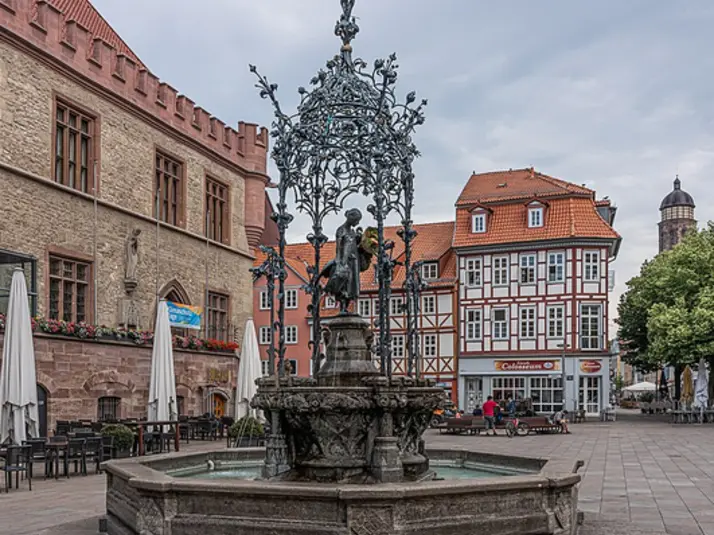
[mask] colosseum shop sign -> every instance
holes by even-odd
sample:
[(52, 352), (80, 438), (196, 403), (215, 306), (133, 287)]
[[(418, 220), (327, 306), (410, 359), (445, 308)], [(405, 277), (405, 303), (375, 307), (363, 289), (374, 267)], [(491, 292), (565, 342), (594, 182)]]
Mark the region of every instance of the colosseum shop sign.
[(558, 371), (561, 369), (559, 360), (496, 360), (494, 363), (495, 370), (505, 372), (539, 372), (537, 371), (550, 372)]

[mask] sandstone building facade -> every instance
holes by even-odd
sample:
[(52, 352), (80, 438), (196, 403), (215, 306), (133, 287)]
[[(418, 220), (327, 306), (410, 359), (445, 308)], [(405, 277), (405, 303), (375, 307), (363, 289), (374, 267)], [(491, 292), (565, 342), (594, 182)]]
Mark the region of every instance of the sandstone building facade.
[[(32, 297), (32, 309), (39, 316), (68, 321), (151, 330), (158, 297), (205, 308), (203, 338), (240, 339), (245, 321), (252, 313), (252, 248), (259, 243), (264, 226), (266, 173), (267, 130), (246, 122), (233, 129), (154, 76), (87, 0), (0, 0), (0, 183), (3, 197), (0, 224), (0, 314), (6, 305), (6, 282), (14, 266), (24, 267)], [(116, 367), (90, 352), (83, 353), (88, 373), (110, 372)], [(140, 373), (131, 380), (140, 385), (145, 379)]]

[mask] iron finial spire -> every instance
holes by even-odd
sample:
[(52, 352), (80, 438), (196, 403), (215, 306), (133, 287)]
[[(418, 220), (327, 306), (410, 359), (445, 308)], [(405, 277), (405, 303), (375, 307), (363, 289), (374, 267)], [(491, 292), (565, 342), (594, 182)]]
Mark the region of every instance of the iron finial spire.
[(341, 0), (342, 14), (335, 27), (335, 35), (341, 38), (342, 42), (341, 52), (345, 58), (351, 62), (351, 55), (352, 49), (351, 42), (359, 32), (359, 28), (356, 22), (356, 18), (352, 14), (356, 0)]

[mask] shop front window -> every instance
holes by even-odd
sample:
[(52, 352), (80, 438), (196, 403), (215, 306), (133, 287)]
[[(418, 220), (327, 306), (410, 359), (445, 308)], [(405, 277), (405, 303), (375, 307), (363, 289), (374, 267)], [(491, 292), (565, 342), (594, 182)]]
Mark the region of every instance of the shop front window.
[(530, 377), (530, 396), (532, 400), (533, 410), (537, 413), (551, 414), (561, 410), (563, 400), (562, 377)]
[(510, 397), (516, 400), (521, 400), (525, 398), (525, 377), (494, 377), (492, 380), (492, 396), (496, 402), (505, 401)]

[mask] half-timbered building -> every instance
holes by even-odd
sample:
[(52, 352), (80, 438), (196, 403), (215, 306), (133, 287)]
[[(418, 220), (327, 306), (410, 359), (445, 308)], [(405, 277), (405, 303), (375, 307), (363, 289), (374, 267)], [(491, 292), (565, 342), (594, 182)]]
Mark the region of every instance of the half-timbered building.
[(460, 407), (470, 410), (480, 405), (489, 394), (496, 400), (531, 398), (535, 411), (548, 413), (564, 407), (596, 413), (606, 404), (609, 391), (609, 365), (607, 341), (608, 266), (617, 253), (620, 238), (612, 226), (616, 209), (607, 200), (597, 201), (593, 190), (536, 172), (532, 168), (471, 175), (457, 202), (453, 249), (457, 257), (459, 338), (458, 347)]

